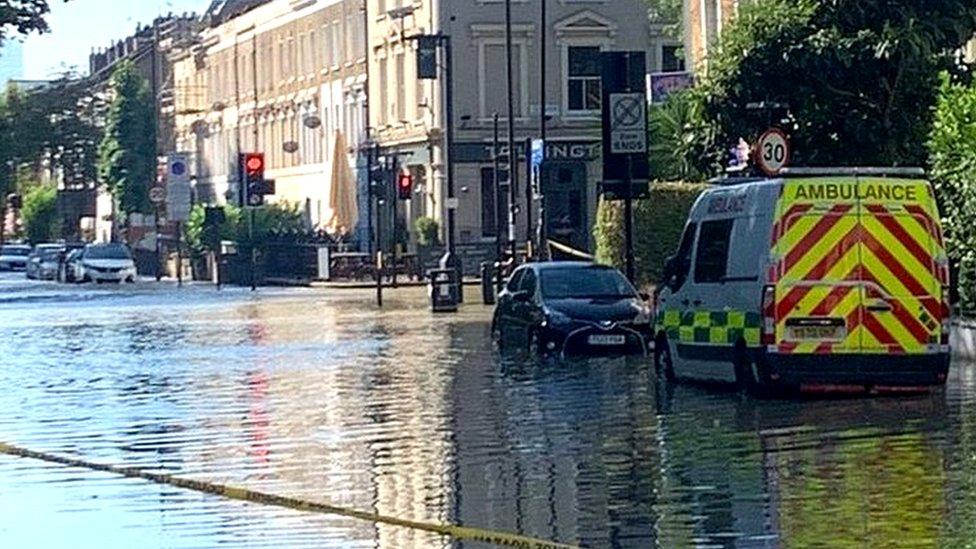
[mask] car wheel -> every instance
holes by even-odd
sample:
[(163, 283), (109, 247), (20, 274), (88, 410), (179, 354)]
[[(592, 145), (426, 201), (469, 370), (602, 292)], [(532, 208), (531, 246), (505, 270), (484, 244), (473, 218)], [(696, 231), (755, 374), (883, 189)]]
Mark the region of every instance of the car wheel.
[(654, 359), (655, 370), (658, 376), (669, 382), (675, 381), (676, 377), (674, 370), (670, 346), (667, 338), (662, 336), (657, 339), (655, 344)]

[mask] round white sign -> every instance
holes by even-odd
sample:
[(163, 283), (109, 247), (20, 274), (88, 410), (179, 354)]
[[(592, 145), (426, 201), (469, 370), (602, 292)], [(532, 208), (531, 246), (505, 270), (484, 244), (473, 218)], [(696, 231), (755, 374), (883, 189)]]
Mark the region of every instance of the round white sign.
[(778, 175), (790, 162), (790, 147), (788, 139), (785, 133), (778, 129), (774, 128), (765, 132), (758, 141), (755, 153), (755, 159), (758, 166), (764, 173), (770, 176)]

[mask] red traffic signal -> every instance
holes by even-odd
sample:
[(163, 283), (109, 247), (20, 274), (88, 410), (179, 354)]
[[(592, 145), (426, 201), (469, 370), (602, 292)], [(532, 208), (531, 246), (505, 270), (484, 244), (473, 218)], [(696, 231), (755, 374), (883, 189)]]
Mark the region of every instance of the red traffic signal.
[(255, 182), (264, 180), (265, 164), (265, 158), (263, 153), (244, 153), (242, 156), (242, 161), (245, 178), (248, 182)]
[(398, 175), (397, 182), (397, 192), (400, 200), (409, 200), (412, 198), (414, 181), (412, 174), (408, 172), (403, 172)]

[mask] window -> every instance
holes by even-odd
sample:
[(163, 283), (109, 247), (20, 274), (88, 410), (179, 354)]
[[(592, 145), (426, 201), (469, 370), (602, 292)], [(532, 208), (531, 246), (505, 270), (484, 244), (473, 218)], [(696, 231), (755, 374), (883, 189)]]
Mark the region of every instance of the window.
[(698, 224), (690, 223), (685, 227), (678, 250), (673, 259), (673, 262), (667, 267), (671, 269), (670, 278), (667, 282), (672, 291), (677, 291), (682, 287), (687, 279), (691, 266), (693, 246)]
[(685, 70), (685, 65), (683, 57), (680, 54), (681, 46), (669, 45), (662, 46), (662, 72), (681, 72)]
[(733, 220), (723, 220), (705, 222), (701, 224), (696, 255), (695, 278), (695, 283), (720, 283), (726, 278), (730, 239), (733, 226)]
[(397, 87), (396, 102), (396, 123), (401, 123), (407, 120), (406, 103), (406, 91), (407, 83), (406, 81), (405, 56), (404, 52), (399, 52), (396, 57), (396, 64), (395, 68), (396, 72), (394, 81)]
[(583, 112), (600, 111), (602, 104), (602, 82), (601, 51), (599, 47), (591, 47), (569, 47), (568, 52), (568, 107), (570, 111)]
[[(489, 119), (497, 112), (503, 119), (507, 119), (508, 110), (507, 89), (507, 58), (506, 47), (503, 41), (484, 43), (479, 79), (483, 118)], [(523, 47), (519, 44), (515, 44), (512, 51), (514, 111), (516, 117), (523, 116), (523, 87), (522, 83), (523, 53)]]

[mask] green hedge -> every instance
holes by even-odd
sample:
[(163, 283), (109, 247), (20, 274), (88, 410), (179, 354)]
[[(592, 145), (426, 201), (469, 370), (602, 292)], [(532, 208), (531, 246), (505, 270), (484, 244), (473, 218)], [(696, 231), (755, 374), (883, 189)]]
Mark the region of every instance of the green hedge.
[[(684, 183), (652, 183), (650, 199), (635, 202), (634, 225), (635, 251), (638, 282), (641, 286), (657, 283), (661, 279), (664, 263), (676, 250), (689, 211), (698, 197), (709, 186), (704, 184)], [(598, 262), (624, 267), (624, 246), (623, 203), (618, 201), (601, 201), (598, 209), (595, 233)]]

